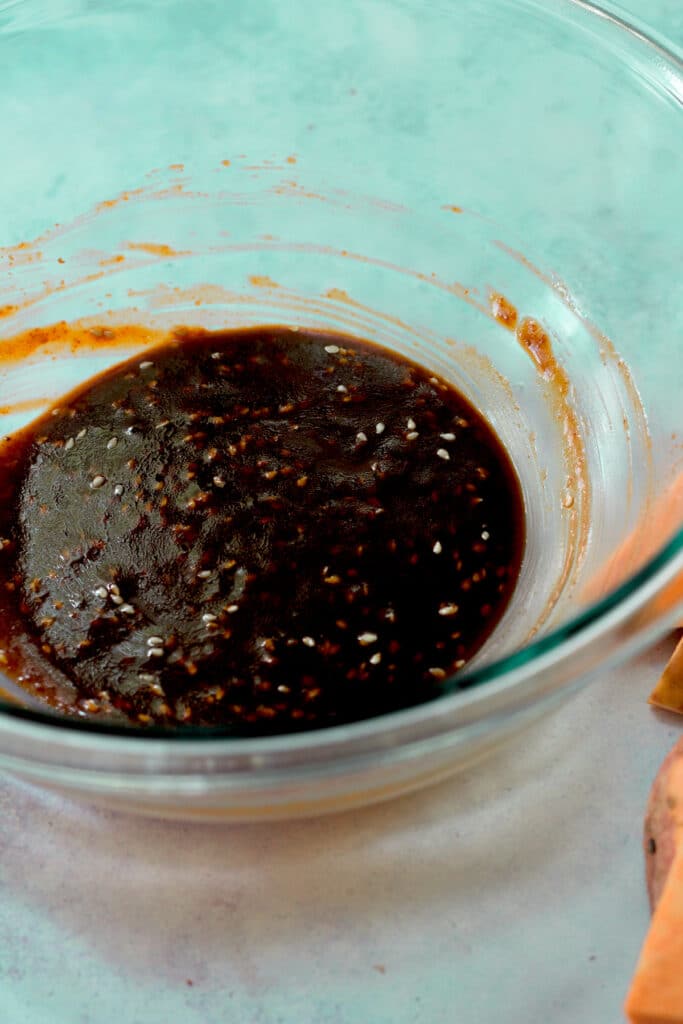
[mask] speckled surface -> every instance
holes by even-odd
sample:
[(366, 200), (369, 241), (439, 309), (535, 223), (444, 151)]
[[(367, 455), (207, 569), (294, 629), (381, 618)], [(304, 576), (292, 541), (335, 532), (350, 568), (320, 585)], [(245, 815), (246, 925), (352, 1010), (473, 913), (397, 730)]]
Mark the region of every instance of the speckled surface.
[[(485, 1024), (489, 1021), (615, 1024), (648, 919), (640, 842), (641, 821), (649, 785), (664, 754), (680, 733), (682, 720), (649, 711), (644, 700), (668, 654), (665, 643), (622, 672), (595, 682), (559, 713), (471, 773), (395, 803), (317, 821), (233, 828), (158, 823), (81, 807), (8, 780), (0, 780), (0, 1020), (18, 1024), (211, 1024), (228, 1021), (243, 1024)], [(683, 43), (683, 10), (678, 0), (631, 0), (630, 8)]]

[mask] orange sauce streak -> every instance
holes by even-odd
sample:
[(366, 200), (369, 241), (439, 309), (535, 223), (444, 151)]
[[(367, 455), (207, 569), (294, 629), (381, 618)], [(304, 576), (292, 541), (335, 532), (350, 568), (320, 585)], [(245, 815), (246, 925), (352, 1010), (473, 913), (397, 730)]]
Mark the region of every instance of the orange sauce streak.
[(129, 242), (127, 245), (128, 250), (145, 252), (154, 255), (165, 257), (173, 257), (186, 254), (187, 251), (183, 252), (179, 250), (175, 250), (170, 245), (144, 242)]
[(254, 287), (263, 288), (280, 288), (279, 284), (266, 275), (253, 275), (248, 278), (250, 282)]
[(0, 347), (0, 364), (22, 361), (42, 350), (67, 350), (74, 354), (81, 350), (132, 347), (146, 347), (159, 342), (166, 336), (166, 332), (136, 325), (104, 326), (79, 323), (69, 323), (62, 321), (50, 326), (27, 330), (9, 339), (4, 339)]

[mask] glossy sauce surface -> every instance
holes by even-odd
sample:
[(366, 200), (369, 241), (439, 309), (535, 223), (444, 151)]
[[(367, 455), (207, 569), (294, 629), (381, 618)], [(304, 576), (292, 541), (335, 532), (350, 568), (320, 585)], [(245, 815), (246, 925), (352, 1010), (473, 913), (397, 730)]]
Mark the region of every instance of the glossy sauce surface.
[(0, 462), (0, 668), (28, 691), (62, 713), (145, 726), (220, 726), (239, 734), (285, 732), (360, 719), (437, 697), (449, 675), (464, 667), (498, 622), (515, 587), (524, 546), (524, 516), (519, 484), (506, 452), (483, 418), (449, 384), (401, 357), (351, 337), (278, 327), (219, 333), (186, 332), (84, 384), (44, 416), (3, 443)]

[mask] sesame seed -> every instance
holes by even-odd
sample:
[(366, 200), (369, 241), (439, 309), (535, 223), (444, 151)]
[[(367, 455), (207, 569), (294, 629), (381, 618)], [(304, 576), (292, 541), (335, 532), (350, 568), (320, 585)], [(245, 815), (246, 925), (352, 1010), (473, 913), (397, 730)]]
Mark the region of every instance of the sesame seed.
[(308, 478), (307, 476), (303, 476), (299, 478), (298, 478), (296, 482), (296, 485), (301, 488), (305, 487), (308, 482)]
[(348, 390), (346, 386), (342, 384), (341, 384), (337, 386), (336, 391), (340, 393), (347, 393)]
[(339, 351), (339, 346), (331, 344), (325, 346), (325, 351), (329, 354), (337, 354)]
[(125, 604), (121, 604), (119, 609), (121, 613), (129, 615), (135, 614), (135, 609), (132, 605), (128, 603), (123, 603)]
[(432, 550), (434, 554), (438, 554), (442, 553), (443, 548), (441, 542), (437, 540), (434, 544)]
[(448, 452), (444, 448), (439, 448), (436, 453), (438, 457), (447, 461), (450, 460), (450, 456)]
[(384, 616), (386, 620), (393, 623), (396, 617), (394, 609), (387, 609)]
[(91, 489), (98, 489), (103, 486), (106, 481), (106, 478), (98, 473), (92, 480), (90, 484)]
[(163, 657), (165, 653), (161, 647), (151, 647), (148, 651), (148, 655), (154, 657)]
[(117, 437), (113, 437), (108, 441), (107, 446), (106, 446), (108, 450), (111, 450), (115, 448), (118, 442), (118, 441)]
[(112, 602), (117, 606), (121, 606), (124, 602), (124, 599), (120, 595), (116, 594), (112, 594), (111, 597)]
[(76, 436), (76, 440), (80, 440), (84, 438), (86, 436), (87, 432), (87, 428), (83, 428), (82, 430), (78, 432)]
[(456, 437), (454, 433), (442, 433), (439, 435), (444, 441), (451, 442), (455, 441)]
[(369, 660), (371, 664), (376, 665), (380, 663), (382, 659), (382, 656), (380, 652), (376, 652)]
[(220, 352), (215, 352), (211, 353), (211, 358), (215, 360), (218, 360), (222, 358), (222, 353)]
[(414, 431), (416, 428), (416, 422), (411, 418), (410, 417), (407, 421), (407, 427), (409, 431)]
[(120, 590), (117, 584), (112, 583), (107, 585), (107, 590), (111, 593), (117, 596), (120, 595)]
[(450, 616), (454, 615), (458, 612), (459, 608), (456, 604), (444, 604), (439, 607), (438, 614), (442, 616)]
[(441, 679), (445, 678), (446, 672), (441, 668), (436, 667), (432, 667), (427, 670), (434, 678)]
[(226, 611), (230, 614), (236, 613), (239, 609), (239, 606), (236, 604), (232, 604), (228, 606), (227, 605)]
[(302, 643), (307, 647), (311, 648), (315, 646), (315, 641), (312, 637), (308, 636), (304, 636), (302, 639)]
[(462, 668), (465, 664), (466, 663), (464, 659), (460, 659), (455, 662), (455, 668), (458, 669)]
[(221, 488), (225, 487), (226, 482), (224, 478), (218, 475), (213, 477), (213, 484), (218, 487)]
[(375, 427), (376, 433), (376, 434), (381, 435), (385, 430), (385, 424), (382, 422), (378, 422)]
[(139, 366), (140, 369), (143, 370), (151, 368), (154, 364), (152, 361), (147, 360), (140, 363)]
[(115, 496), (121, 496), (123, 493), (123, 486), (119, 484), (118, 484), (114, 487), (113, 492)]
[(363, 432), (359, 432), (356, 436), (356, 442), (360, 444), (361, 443), (366, 443), (368, 439), (365, 433)]
[(160, 636), (154, 635), (147, 638), (147, 645), (150, 647), (155, 647), (162, 646), (164, 642), (163, 638)]
[(202, 615), (202, 621), (208, 624), (216, 621), (218, 617), (214, 614), (210, 613), (206, 613)]
[(358, 641), (362, 646), (366, 646), (370, 644), (375, 643), (378, 639), (378, 635), (370, 632), (364, 632), (357, 637)]
[(69, 451), (70, 450), (74, 447), (75, 442), (73, 437), (70, 437), (65, 443), (65, 451)]
[(484, 530), (481, 534), (481, 539), (487, 541), (490, 537), (490, 535), (488, 531)]
[(198, 572), (197, 574), (198, 578), (205, 579), (211, 577), (212, 573), (212, 571), (207, 569), (208, 570), (203, 570)]
[(416, 431), (409, 431), (406, 436), (407, 440), (412, 441), (418, 438), (420, 434)]
[(139, 673), (138, 676), (139, 681), (144, 684), (151, 684), (155, 683), (156, 679), (154, 675), (147, 673)]
[(108, 592), (105, 586), (100, 586), (94, 590), (94, 594), (98, 597), (102, 599), (106, 599), (108, 595)]

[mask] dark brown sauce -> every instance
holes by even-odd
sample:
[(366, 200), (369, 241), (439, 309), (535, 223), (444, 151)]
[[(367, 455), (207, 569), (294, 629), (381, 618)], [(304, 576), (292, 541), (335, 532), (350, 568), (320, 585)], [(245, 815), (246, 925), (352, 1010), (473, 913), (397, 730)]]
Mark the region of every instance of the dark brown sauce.
[(524, 518), (519, 484), (506, 453), (491, 429), (460, 393), (419, 366), (373, 345), (340, 335), (266, 327), (226, 333), (185, 332), (86, 383), (2, 446), (0, 469), (0, 666), (10, 678), (59, 712), (107, 721), (160, 726), (221, 726), (238, 733), (281, 732), (356, 720), (430, 700), (442, 691), (445, 679), (466, 665), (499, 620), (515, 587), (524, 545)]

